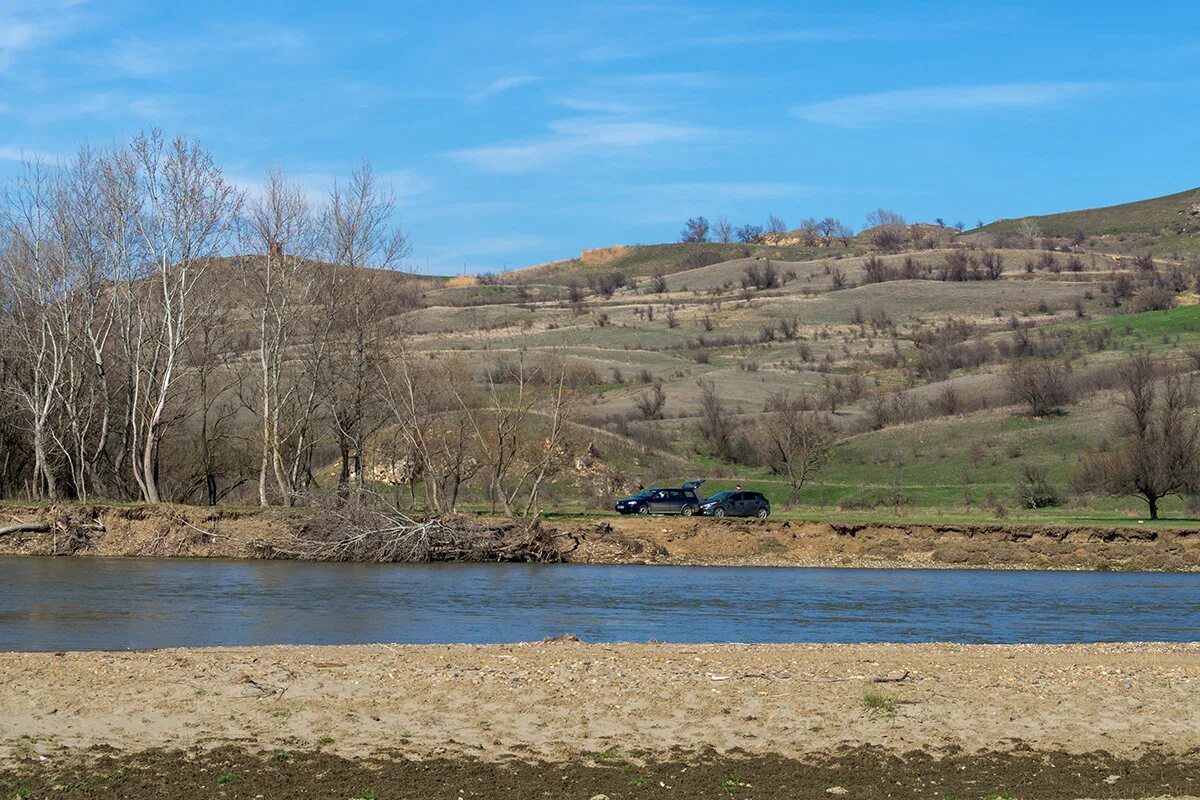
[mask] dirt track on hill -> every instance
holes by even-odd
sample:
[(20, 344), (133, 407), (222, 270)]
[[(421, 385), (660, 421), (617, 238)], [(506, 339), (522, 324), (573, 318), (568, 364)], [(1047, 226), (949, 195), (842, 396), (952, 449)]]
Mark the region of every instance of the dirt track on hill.
[[(582, 563), (628, 563), (799, 566), (1157, 570), (1200, 571), (1200, 529), (967, 524), (859, 523), (672, 518), (606, 517), (592, 520), (558, 520), (542, 523), (562, 534), (557, 538), (563, 560)], [(68, 506), (33, 509), (16, 506), (0, 507), (0, 519), (18, 521), (40, 520), (51, 524), (50, 532), (17, 532), (0, 537), (0, 554), (142, 557), (282, 558), (289, 538), (304, 522), (303, 510), (214, 508), (167, 506)]]

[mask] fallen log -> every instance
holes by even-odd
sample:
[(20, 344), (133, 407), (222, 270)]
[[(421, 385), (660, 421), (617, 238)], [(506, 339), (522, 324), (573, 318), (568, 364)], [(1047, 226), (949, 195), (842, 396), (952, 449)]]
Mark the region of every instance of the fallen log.
[(20, 523), (8, 526), (0, 527), (0, 536), (21, 532), (26, 532), (41, 533), (50, 532), (52, 528), (49, 523), (37, 522), (30, 522), (26, 523)]

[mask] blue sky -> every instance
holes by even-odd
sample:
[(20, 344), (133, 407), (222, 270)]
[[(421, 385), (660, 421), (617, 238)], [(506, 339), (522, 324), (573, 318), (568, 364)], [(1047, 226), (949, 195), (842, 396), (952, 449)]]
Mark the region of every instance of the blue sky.
[(807, 216), (835, 215), (858, 228), (870, 209), (885, 206), (913, 219), (975, 220), (1109, 204), (1200, 186), (1200, 2), (927, 3), (451, 2), (102, 2), (98, 0), (0, 0), (0, 174), (24, 154), (66, 155), (85, 139), (101, 145), (150, 126), (197, 137), (214, 152), (230, 176), (251, 191), (267, 166), (277, 165), (318, 195), (366, 155), (394, 185), (414, 246), (413, 267), (436, 273), (493, 270), (575, 255), (583, 247), (672, 240), (691, 214), (760, 222), (773, 212), (792, 225)]

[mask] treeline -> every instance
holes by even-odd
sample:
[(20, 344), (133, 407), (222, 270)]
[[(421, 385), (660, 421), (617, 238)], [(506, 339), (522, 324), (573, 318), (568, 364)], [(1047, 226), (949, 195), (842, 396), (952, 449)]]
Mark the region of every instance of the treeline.
[(419, 279), (396, 270), (411, 250), (405, 232), (393, 223), (395, 198), (364, 163), (318, 202), (276, 170), (268, 173), (260, 190), (248, 195), (235, 186), (200, 144), (154, 131), (103, 151), (85, 147), (66, 163), (26, 162), (3, 190), (0, 225), (0, 496), (218, 503), (225, 499), (294, 505), (322, 488), (350, 496), (377, 480), (421, 492), (434, 509), (451, 508), (464, 482), (475, 479), (495, 506), (511, 513), (530, 513), (545, 483), (562, 463), (571, 390), (564, 365), (518, 359), (500, 380), (479, 383), (462, 363), (405, 351), (402, 314), (420, 303)]

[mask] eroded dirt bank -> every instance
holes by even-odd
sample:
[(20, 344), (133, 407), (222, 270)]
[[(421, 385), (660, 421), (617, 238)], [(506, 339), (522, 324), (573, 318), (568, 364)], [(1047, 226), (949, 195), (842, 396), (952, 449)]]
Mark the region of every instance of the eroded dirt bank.
[(1, 797), (153, 797), (246, 797), (505, 798), (812, 797), (1056, 798), (1183, 797), (1200, 793), (1200, 644), (1048, 646), (871, 645), (597, 645), (552, 642), (501, 646), (370, 646), (186, 649), (131, 653), (0, 654), (0, 780)]
[[(563, 560), (586, 563), (642, 563), (937, 567), (994, 567), (1047, 569), (1200, 570), (1200, 529), (1061, 526), (818, 522), (609, 517), (593, 520), (547, 522)], [(290, 544), (307, 523), (304, 511), (158, 506), (101, 506), (70, 505), (54, 507), (0, 506), (0, 527), (19, 522), (42, 522), (47, 531), (19, 531), (0, 536), (0, 554), (172, 557), (287, 558)]]

